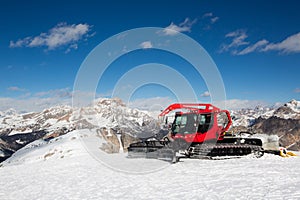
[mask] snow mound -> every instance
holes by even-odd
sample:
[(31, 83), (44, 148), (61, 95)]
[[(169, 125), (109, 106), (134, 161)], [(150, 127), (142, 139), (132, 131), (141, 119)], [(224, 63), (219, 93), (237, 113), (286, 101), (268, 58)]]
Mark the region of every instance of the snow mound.
[(94, 132), (90, 130), (83, 130), (79, 131), (75, 130), (65, 135), (61, 136), (49, 141), (46, 141), (42, 139), (37, 140), (27, 145), (16, 152), (9, 158), (2, 163), (1, 162), (2, 166), (13, 165), (18, 165), (27, 164), (49, 160), (54, 159), (54, 160), (58, 159), (62, 159), (66, 157), (71, 157), (75, 155), (78, 156), (84, 153), (84, 151), (81, 147), (80, 137), (82, 137), (85, 135), (89, 135)]

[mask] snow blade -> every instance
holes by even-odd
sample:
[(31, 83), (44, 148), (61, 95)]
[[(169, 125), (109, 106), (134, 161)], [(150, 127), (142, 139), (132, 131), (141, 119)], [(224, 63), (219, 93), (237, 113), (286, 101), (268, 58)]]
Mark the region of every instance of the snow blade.
[(167, 161), (172, 163), (176, 162), (176, 153), (173, 149), (166, 147), (166, 142), (162, 141), (145, 141), (143, 142), (139, 142), (131, 144), (128, 148), (128, 158), (140, 158), (157, 159)]

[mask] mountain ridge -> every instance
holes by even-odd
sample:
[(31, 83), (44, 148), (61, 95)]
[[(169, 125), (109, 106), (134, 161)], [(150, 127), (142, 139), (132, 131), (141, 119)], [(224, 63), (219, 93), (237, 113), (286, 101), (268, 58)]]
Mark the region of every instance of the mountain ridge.
[[(121, 151), (126, 150), (130, 143), (139, 140), (135, 137), (140, 133), (144, 133), (155, 134), (159, 128), (158, 123), (151, 115), (151, 113), (132, 108), (128, 108), (120, 99), (116, 98), (113, 99), (104, 98), (95, 100), (92, 105), (81, 108), (74, 108), (65, 105), (52, 107), (39, 112), (35, 112), (19, 114), (14, 110), (10, 109), (5, 112), (0, 112), (0, 154), (5, 159), (19, 149), (33, 141), (40, 139), (47, 141), (76, 130), (84, 129), (95, 130), (104, 141), (102, 150), (108, 153), (117, 153)], [(233, 125), (230, 132), (249, 131), (258, 133), (273, 134), (279, 135), (282, 146), (292, 146), (296, 151), (300, 149), (299, 138), (300, 140), (300, 101), (292, 100), (285, 104), (276, 108), (258, 107), (254, 109), (244, 109), (237, 111), (231, 111)]]

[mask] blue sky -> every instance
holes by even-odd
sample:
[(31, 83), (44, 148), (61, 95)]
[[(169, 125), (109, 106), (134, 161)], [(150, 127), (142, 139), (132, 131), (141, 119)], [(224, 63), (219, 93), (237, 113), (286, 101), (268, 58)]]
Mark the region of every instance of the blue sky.
[[(204, 47), (217, 66), (223, 79), (228, 102), (241, 107), (263, 104), (274, 104), (278, 102), (286, 102), (292, 99), (300, 99), (300, 4), (297, 0), (279, 1), (202, 1), (198, 0), (176, 1), (161, 1), (155, 0), (147, 1), (88, 1), (23, 1), (5, 0), (0, 2), (0, 18), (2, 27), (0, 33), (0, 110), (4, 110), (10, 107), (14, 107), (18, 110), (36, 110), (59, 103), (69, 102), (77, 72), (85, 58), (99, 43), (116, 34), (130, 29), (142, 27), (160, 27), (178, 31), (187, 35), (195, 40)], [(151, 41), (146, 42), (147, 51), (139, 51), (126, 55), (115, 61), (105, 75), (97, 91), (99, 96), (109, 96), (119, 78), (134, 66), (152, 62), (160, 62), (179, 71), (190, 81), (197, 94), (198, 101), (209, 101), (209, 91), (201, 78), (197, 77), (189, 63), (165, 52), (160, 52), (151, 48)], [(156, 85), (146, 85), (135, 92), (132, 97), (136, 104), (143, 102), (171, 102), (175, 96), (166, 88)]]

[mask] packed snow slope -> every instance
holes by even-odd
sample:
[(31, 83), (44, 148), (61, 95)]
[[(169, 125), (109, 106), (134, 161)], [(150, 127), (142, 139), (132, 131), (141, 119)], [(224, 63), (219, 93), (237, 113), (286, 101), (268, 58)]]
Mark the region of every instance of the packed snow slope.
[(17, 199), (39, 199), (43, 200), (64, 199), (80, 200), (85, 199), (182, 199), (300, 199), (300, 157), (283, 158), (273, 155), (266, 155), (259, 159), (247, 157), (239, 159), (217, 160), (207, 160), (185, 159), (178, 163), (172, 164), (159, 160), (143, 159), (128, 159), (125, 154), (111, 154), (107, 158), (97, 146), (102, 142), (95, 128), (72, 131), (47, 142), (41, 139), (29, 144), (16, 152), (13, 156), (2, 163), (0, 169), (0, 199), (12, 200)]

